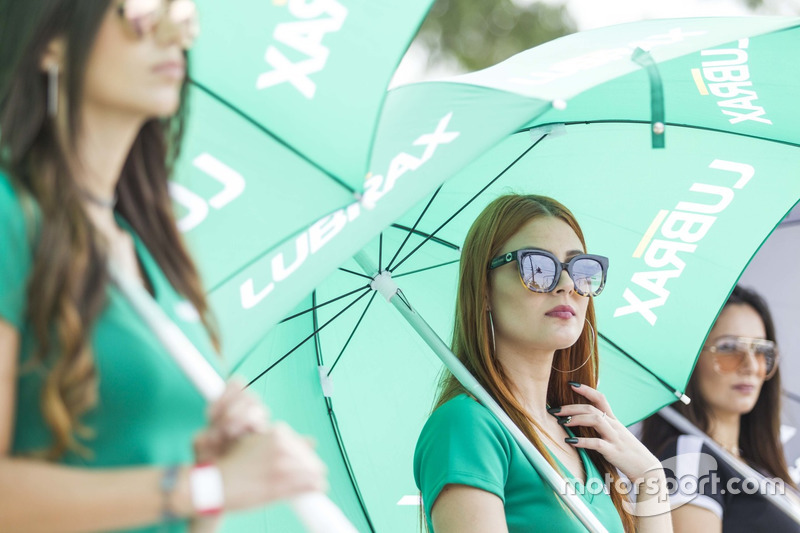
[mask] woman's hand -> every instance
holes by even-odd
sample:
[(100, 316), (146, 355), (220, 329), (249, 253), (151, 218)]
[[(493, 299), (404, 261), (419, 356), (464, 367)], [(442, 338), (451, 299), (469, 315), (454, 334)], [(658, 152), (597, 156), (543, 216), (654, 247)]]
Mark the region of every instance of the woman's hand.
[(221, 457), (244, 435), (252, 433), (262, 433), (267, 430), (269, 419), (269, 414), (267, 409), (259, 399), (246, 390), (243, 382), (236, 377), (229, 381), (223, 394), (219, 399), (209, 406), (207, 413), (209, 421), (209, 427), (195, 437), (194, 445), (195, 457), (197, 463), (212, 462)]
[(663, 477), (663, 469), (657, 458), (615, 417), (604, 395), (600, 392), (586, 385), (570, 383), (574, 391), (589, 400), (590, 404), (575, 404), (562, 406), (556, 415), (561, 418), (570, 417), (570, 421), (562, 424), (567, 427), (591, 427), (597, 431), (599, 438), (579, 438), (571, 444), (575, 447), (596, 450), (633, 482), (649, 478)]
[[(287, 425), (281, 423), (270, 425), (268, 411), (260, 400), (244, 389), (244, 385), (240, 380), (232, 379), (221, 397), (208, 408), (209, 427), (198, 435), (193, 443), (197, 463), (214, 462), (219, 466), (223, 478), (226, 510), (241, 509), (287, 499), (305, 493), (327, 490), (326, 467), (313, 450), (311, 439), (298, 435)], [(207, 519), (195, 520), (196, 526), (207, 525)], [(207, 531), (200, 527), (196, 527), (195, 531)]]
[(226, 501), (226, 509), (235, 510), (292, 498), (308, 492), (325, 492), (328, 488), (326, 479), (327, 469), (314, 451), (308, 439), (297, 434), (287, 424), (279, 423), (269, 427), (264, 433), (245, 436), (234, 443), (230, 451), (217, 463), (222, 474)]

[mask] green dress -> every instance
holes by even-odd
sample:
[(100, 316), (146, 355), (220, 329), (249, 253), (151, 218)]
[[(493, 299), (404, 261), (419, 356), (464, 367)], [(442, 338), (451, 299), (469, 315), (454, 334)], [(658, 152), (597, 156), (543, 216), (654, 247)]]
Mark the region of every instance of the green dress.
[[(509, 533), (547, 532), (560, 533), (585, 533), (586, 529), (565, 506), (532, 466), (510, 433), (488, 409), (467, 395), (462, 394), (445, 403), (433, 412), (423, 429), (417, 444), (414, 461), (415, 480), (421, 493), (429, 531), (435, 533), (431, 521), (431, 507), (446, 484), (457, 484), (472, 486), (496, 495), (503, 501)], [(623, 525), (610, 497), (603, 489), (603, 478), (582, 448), (580, 453), (587, 476), (585, 485), (571, 476), (561, 463), (556, 461), (585, 503), (611, 533), (623, 532)]]
[[(98, 377), (98, 403), (82, 420), (95, 434), (93, 438), (78, 440), (92, 451), (90, 458), (69, 453), (58, 462), (62, 464), (92, 468), (104, 468), (165, 465), (193, 462), (192, 441), (194, 435), (206, 426), (205, 401), (127, 302), (115, 288), (108, 286), (107, 304), (91, 332), (91, 341)], [(33, 244), (36, 238), (36, 209), (21, 201), (7, 177), (0, 173), (0, 318), (14, 326), (20, 334), (20, 350), (17, 354), (20, 370), (32, 356), (34, 336), (25, 316), (27, 282), (31, 272)], [(122, 218), (118, 217), (121, 226), (131, 233), (142, 268), (154, 290), (156, 301), (218, 370), (220, 362), (195, 309), (175, 291), (143, 243)], [(42, 370), (22, 371), (17, 382), (15, 421), (11, 454), (24, 456), (50, 447), (51, 434), (42, 416), (40, 400), (44, 378)], [(181, 521), (169, 525), (133, 530), (140, 532), (187, 531), (188, 521)]]

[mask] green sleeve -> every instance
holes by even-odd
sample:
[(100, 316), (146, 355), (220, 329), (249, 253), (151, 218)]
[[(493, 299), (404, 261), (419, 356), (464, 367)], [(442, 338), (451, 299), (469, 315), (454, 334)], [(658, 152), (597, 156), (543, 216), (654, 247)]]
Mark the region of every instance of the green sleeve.
[(32, 262), (32, 247), (26, 230), (25, 215), (17, 196), (8, 179), (0, 172), (0, 318), (14, 326), (17, 330), (21, 330), (24, 318), (26, 303), (27, 282)]
[(459, 396), (441, 406), (431, 415), (418, 440), (414, 461), (414, 471), (417, 485), (421, 492), (426, 515), (430, 521), (431, 508), (442, 489), (448, 484), (459, 484), (471, 486), (497, 495), (505, 504), (504, 489), (507, 477), (511, 450), (508, 435), (490, 411), (471, 398), (464, 396)]

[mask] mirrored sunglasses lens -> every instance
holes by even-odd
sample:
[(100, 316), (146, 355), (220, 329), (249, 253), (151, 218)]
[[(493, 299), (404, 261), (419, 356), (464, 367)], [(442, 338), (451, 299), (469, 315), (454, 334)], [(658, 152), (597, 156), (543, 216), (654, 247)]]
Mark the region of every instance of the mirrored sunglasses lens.
[(552, 285), (555, 278), (556, 268), (555, 262), (550, 258), (546, 256), (534, 253), (527, 253), (521, 259), (523, 281), (528, 288), (537, 292), (547, 292)]
[(572, 276), (575, 286), (579, 293), (586, 295), (595, 294), (599, 291), (602, 284), (602, 265), (595, 259), (579, 259), (572, 264)]

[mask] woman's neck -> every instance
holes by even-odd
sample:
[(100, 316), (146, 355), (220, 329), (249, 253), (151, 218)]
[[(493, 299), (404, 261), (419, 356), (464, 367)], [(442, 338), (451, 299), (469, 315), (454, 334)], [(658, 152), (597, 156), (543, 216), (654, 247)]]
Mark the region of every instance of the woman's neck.
[(710, 418), (709, 436), (715, 441), (728, 451), (736, 456), (740, 456), (739, 443), (741, 415), (737, 413), (714, 413)]
[(107, 234), (113, 234), (117, 229), (111, 205), (115, 196), (120, 176), (133, 144), (144, 122), (140, 116), (107, 109), (102, 109), (86, 104), (84, 106), (81, 127), (82, 132), (77, 144), (78, 151), (76, 160), (78, 185), (84, 189), (85, 195), (84, 204), (91, 219), (100, 230)]
[(547, 394), (552, 367), (554, 352), (550, 351), (531, 351), (503, 345), (498, 341), (497, 350), (497, 355), (507, 377), (512, 383), (512, 391), (517, 399), (532, 418), (543, 425), (552, 416), (547, 413)]

